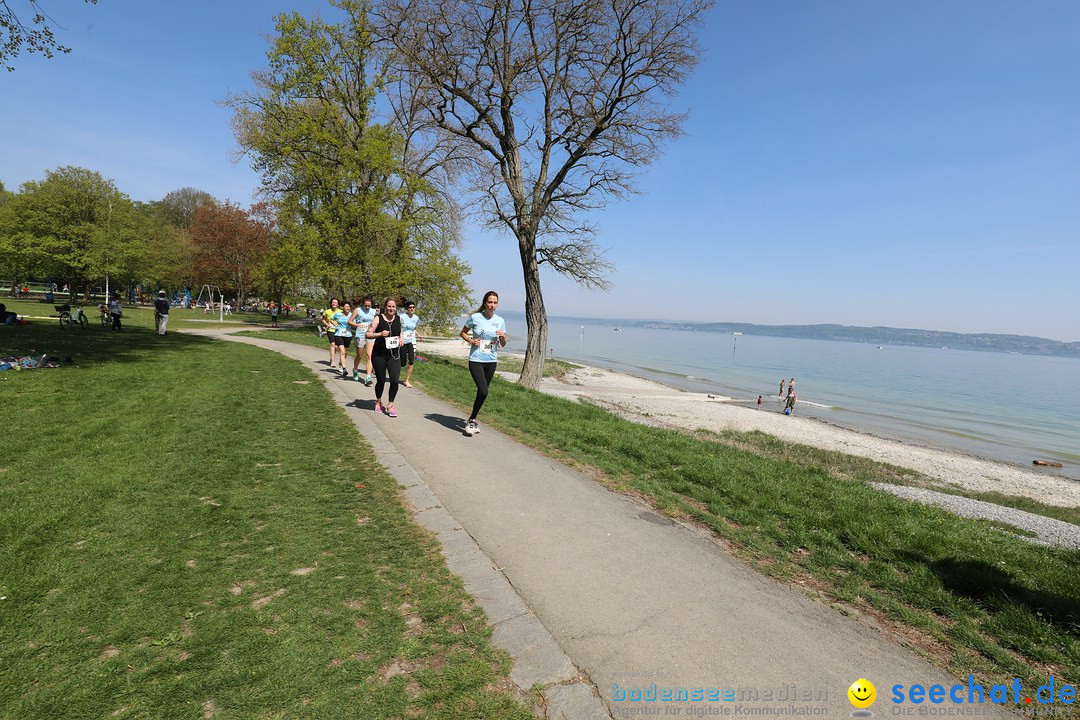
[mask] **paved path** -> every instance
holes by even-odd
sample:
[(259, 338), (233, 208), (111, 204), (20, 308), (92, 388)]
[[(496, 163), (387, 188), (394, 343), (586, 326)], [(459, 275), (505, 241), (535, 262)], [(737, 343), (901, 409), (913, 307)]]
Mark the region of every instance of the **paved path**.
[[(399, 481), (419, 520), (439, 536), (451, 570), (463, 578), (495, 627), (495, 640), (516, 658), (512, 677), (519, 686), (548, 685), (548, 717), (579, 719), (638, 716), (698, 717), (702, 714), (740, 714), (739, 707), (760, 713), (792, 713), (809, 706), (811, 715), (847, 716), (853, 709), (845, 692), (854, 681), (865, 676), (878, 686), (877, 716), (893, 711), (890, 688), (896, 684), (951, 685), (959, 681), (915, 656), (864, 619), (846, 615), (748, 569), (703, 532), (671, 522), (633, 499), (607, 491), (593, 480), (518, 443), (487, 426), (473, 438), (462, 435), (464, 413), (415, 389), (400, 389), (396, 420), (373, 413), (373, 390), (329, 372), (326, 349), (254, 338), (231, 338), (281, 352), (304, 363), (319, 376)], [(638, 691), (649, 692), (655, 682), (657, 688), (734, 689), (732, 702), (636, 702), (629, 699)], [(207, 331), (198, 334), (222, 336), (226, 331)], [(422, 363), (413, 375), (423, 377)]]

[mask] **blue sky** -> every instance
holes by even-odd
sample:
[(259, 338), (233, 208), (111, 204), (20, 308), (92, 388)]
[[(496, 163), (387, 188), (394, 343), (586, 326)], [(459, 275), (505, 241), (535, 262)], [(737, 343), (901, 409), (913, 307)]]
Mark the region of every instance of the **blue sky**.
[[(592, 215), (613, 271), (611, 292), (587, 291), (549, 273), (543, 280), (548, 309), (554, 315), (767, 323), (833, 323), (1038, 335), (1072, 342), (1080, 338), (1080, 4), (1071, 0), (869, 3), (862, 0), (720, 1), (702, 31), (703, 60), (674, 103), (690, 113), (683, 136), (638, 177), (639, 194)], [(134, 199), (153, 200), (187, 185), (249, 205), (258, 179), (243, 162), (234, 165), (230, 112), (216, 103), (230, 92), (248, 89), (250, 72), (263, 66), (276, 12), (325, 9), (315, 0), (234, 0), (171, 2), (50, 0), (47, 5), (72, 53), (54, 59), (21, 55), (15, 72), (0, 74), (0, 181), (11, 190), (61, 165), (76, 165), (99, 171)], [(470, 226), (462, 255), (474, 267), (470, 285), (479, 293), (496, 288), (506, 309), (521, 309), (524, 289), (513, 239)]]

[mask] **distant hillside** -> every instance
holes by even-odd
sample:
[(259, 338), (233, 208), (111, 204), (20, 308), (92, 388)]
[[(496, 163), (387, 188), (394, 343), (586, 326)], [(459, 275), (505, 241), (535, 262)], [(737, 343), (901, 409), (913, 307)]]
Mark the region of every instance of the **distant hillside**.
[(759, 325), (744, 323), (710, 323), (678, 324), (655, 322), (639, 322), (633, 324), (642, 327), (675, 329), (693, 331), (727, 333), (740, 332), (746, 335), (769, 336), (855, 342), (879, 345), (898, 345), (1003, 352), (1080, 358), (1080, 342), (1065, 342), (1030, 336), (979, 333), (975, 334), (881, 327), (862, 327), (831, 324), (809, 325)]

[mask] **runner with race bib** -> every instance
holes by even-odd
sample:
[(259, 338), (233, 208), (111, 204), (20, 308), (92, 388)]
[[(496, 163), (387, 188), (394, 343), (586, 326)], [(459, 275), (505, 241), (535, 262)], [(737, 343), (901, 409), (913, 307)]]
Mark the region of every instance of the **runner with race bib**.
[(469, 317), (459, 334), (461, 338), (472, 346), (469, 358), (469, 369), (477, 389), (472, 412), (466, 423), (464, 435), (471, 436), (479, 432), (477, 416), (485, 401), (497, 366), (498, 350), (506, 345), (505, 322), (501, 317), (495, 314), (499, 300), (498, 293), (488, 290), (479, 309)]
[(373, 378), (372, 351), (374, 340), (368, 340), (362, 343), (360, 338), (365, 337), (369, 326), (376, 316), (376, 311), (372, 308), (373, 300), (369, 295), (357, 302), (357, 307), (349, 321), (350, 326), (354, 327), (357, 340), (356, 351), (353, 366), (353, 377), (354, 381), (360, 381), (359, 372), (361, 353), (366, 351), (366, 376), (363, 381), (365, 385), (371, 386)]
[(406, 368), (406, 376), (402, 386), (409, 388), (413, 387), (410, 382), (415, 360), (415, 343), (421, 339), (416, 330), (420, 321), (419, 317), (415, 313), (416, 303), (411, 301), (403, 301), (407, 314), (399, 315), (402, 326), (402, 339), (403, 343), (401, 357), (401, 364)]
[[(372, 343), (371, 358), (376, 376), (375, 393), (376, 399), (375, 412), (384, 413), (392, 418), (398, 417), (394, 403), (398, 389), (400, 372), (400, 355), (402, 343), (402, 321), (396, 314), (396, 302), (388, 297), (382, 304), (382, 313), (376, 316), (367, 331), (367, 337)], [(383, 390), (387, 381), (389, 375), (389, 385), (388, 404), (384, 407), (382, 403)]]

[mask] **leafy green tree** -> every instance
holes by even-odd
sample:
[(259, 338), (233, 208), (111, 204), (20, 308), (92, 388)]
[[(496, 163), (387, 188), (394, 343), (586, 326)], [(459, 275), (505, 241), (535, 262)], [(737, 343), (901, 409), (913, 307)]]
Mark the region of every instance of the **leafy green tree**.
[(186, 187), (168, 193), (163, 199), (154, 204), (156, 212), (167, 222), (177, 227), (187, 229), (193, 224), (196, 211), (203, 204), (217, 205), (217, 201), (207, 192), (191, 187)]
[[(277, 16), (278, 33), (268, 53), (269, 69), (256, 75), (257, 92), (230, 97), (227, 102), (234, 110), (234, 128), (238, 142), (262, 177), (262, 189), (277, 205), (282, 243), (274, 257), (289, 266), (285, 274), (298, 273), (305, 265), (327, 290), (346, 296), (358, 293), (395, 296), (413, 289), (418, 277), (439, 278), (468, 270), (452, 253), (457, 239), (449, 232), (431, 232), (431, 223), (443, 223), (447, 215), (419, 198), (435, 198), (430, 179), (422, 178), (403, 162), (407, 155), (404, 139), (392, 120), (379, 122), (375, 104), (382, 85), (380, 60), (367, 29), (367, 4), (356, 0), (330, 0), (345, 18), (337, 25), (295, 14)], [(465, 301), (461, 283), (439, 292), (459, 311)]]
[(27, 212), (27, 204), (24, 197), (3, 190), (0, 194), (0, 273), (6, 278), (10, 278), (10, 294), (14, 296), (16, 287), (25, 279), (29, 278), (45, 260), (34, 237), (23, 228), (23, 218)]
[(177, 226), (167, 221), (159, 211), (156, 203), (142, 210), (144, 243), (143, 262), (139, 281), (151, 288), (162, 288), (173, 290), (192, 286), (195, 282), (193, 269), (195, 252), (194, 244), (187, 228)]
[[(11, 63), (24, 49), (31, 53), (39, 52), (47, 58), (53, 58), (54, 52), (69, 53), (71, 49), (58, 43), (50, 23), (50, 19), (39, 0), (25, 0), (26, 8), (21, 18), (12, 6), (18, 0), (0, 0), (0, 62), (9, 72), (15, 69)], [(97, 0), (83, 0), (89, 4), (96, 4)], [(29, 18), (29, 26), (23, 18)]]
[(138, 276), (141, 260), (141, 225), (138, 214), (130, 199), (97, 172), (75, 167), (64, 167), (46, 173), (46, 180), (26, 182), (17, 197), (5, 206), (12, 208), (0, 232), (14, 248), (15, 261), (23, 274), (31, 272), (62, 279), (70, 284), (73, 294), (105, 280), (129, 280)]

